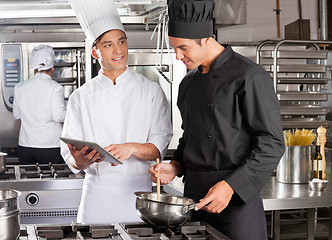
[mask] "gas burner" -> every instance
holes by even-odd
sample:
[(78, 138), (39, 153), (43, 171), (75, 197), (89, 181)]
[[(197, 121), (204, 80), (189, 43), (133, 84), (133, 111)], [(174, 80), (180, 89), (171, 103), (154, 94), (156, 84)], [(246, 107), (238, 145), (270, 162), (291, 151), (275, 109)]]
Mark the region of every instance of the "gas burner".
[(0, 174), (0, 180), (11, 180), (15, 179), (15, 171), (14, 166), (8, 166), (7, 165), (6, 170), (5, 172)]
[(156, 228), (148, 224), (142, 223), (118, 223), (102, 225), (93, 225), (79, 224), (72, 222), (72, 224), (60, 225), (31, 225), (21, 226), (21, 230), (19, 240), (36, 240), (41, 239), (46, 240), (50, 239), (55, 240), (65, 239), (70, 240), (78, 240), (76, 239), (85, 240), (94, 239), (133, 240), (188, 240), (192, 239), (197, 240), (231, 240), (204, 222), (189, 222), (180, 227), (168, 228)]
[(52, 164), (51, 163), (47, 164), (25, 165), (20, 165), (20, 173), (21, 179), (25, 179), (38, 178), (42, 179), (47, 178), (76, 178), (75, 174), (73, 174), (66, 164)]
[(121, 239), (118, 231), (114, 225), (89, 225), (71, 224), (73, 225), (53, 226), (39, 226), (35, 227), (35, 232), (37, 237), (44, 239), (50, 239), (54, 240), (61, 239), (101, 239)]
[(45, 164), (38, 164), (33, 165), (8, 165), (6, 171), (0, 175), (0, 180), (10, 180), (33, 179), (50, 179), (67, 178), (72, 179), (79, 178), (83, 178), (82, 174), (77, 175), (72, 172), (66, 164), (51, 164), (53, 163)]
[(157, 228), (145, 223), (131, 224), (122, 224), (122, 226), (125, 230), (134, 240), (138, 240), (142, 239), (147, 240), (188, 240), (192, 239), (199, 240), (224, 240), (228, 239), (216, 230), (210, 226), (202, 222), (196, 221), (188, 222), (182, 226), (177, 227), (161, 228)]

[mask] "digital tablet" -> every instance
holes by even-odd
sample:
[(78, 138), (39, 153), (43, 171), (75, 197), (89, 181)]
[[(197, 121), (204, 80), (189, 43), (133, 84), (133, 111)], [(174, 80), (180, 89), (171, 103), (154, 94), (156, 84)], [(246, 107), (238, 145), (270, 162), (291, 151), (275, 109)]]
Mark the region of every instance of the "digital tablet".
[(122, 164), (122, 162), (120, 161), (98, 144), (94, 142), (85, 141), (81, 140), (68, 138), (62, 137), (59, 138), (63, 141), (63, 142), (72, 144), (75, 148), (80, 150), (81, 149), (86, 146), (90, 147), (89, 148), (89, 150), (95, 150), (99, 153), (101, 157), (105, 157), (104, 161), (117, 164)]

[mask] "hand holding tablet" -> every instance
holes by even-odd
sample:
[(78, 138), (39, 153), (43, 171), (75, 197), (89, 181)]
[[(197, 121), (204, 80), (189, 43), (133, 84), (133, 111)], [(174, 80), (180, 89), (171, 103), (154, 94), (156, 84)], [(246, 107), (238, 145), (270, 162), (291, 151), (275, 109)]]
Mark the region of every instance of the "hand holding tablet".
[(89, 150), (95, 150), (99, 153), (101, 157), (105, 157), (104, 161), (116, 164), (122, 164), (122, 162), (120, 161), (98, 144), (94, 142), (85, 141), (81, 140), (68, 138), (62, 137), (59, 138), (63, 141), (63, 142), (72, 144), (75, 148), (80, 149), (81, 149), (86, 146), (90, 147), (89, 148)]

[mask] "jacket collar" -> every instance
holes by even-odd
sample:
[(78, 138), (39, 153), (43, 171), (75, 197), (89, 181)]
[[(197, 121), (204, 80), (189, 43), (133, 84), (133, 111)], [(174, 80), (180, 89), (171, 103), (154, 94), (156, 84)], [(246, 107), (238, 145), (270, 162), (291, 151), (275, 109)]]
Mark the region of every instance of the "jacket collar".
[[(232, 56), (234, 52), (231, 47), (230, 45), (223, 45), (225, 48), (218, 57), (214, 60), (210, 66), (209, 71), (210, 72), (216, 69), (217, 69), (227, 62)], [(201, 73), (203, 69), (202, 68), (200, 65), (198, 68), (199, 73)]]
[[(129, 79), (130, 81), (132, 73), (127, 67), (125, 71), (116, 78), (116, 85), (114, 86), (125, 84)], [(100, 70), (98, 74), (98, 77), (104, 81), (110, 83), (112, 85), (113, 85), (113, 81), (102, 73), (101, 70)]]

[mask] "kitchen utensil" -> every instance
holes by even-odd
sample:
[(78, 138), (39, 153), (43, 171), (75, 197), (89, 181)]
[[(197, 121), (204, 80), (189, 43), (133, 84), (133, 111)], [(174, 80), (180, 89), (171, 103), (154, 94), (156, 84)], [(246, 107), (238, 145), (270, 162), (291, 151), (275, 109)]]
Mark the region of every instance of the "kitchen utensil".
[(319, 181), (308, 181), (310, 189), (314, 191), (324, 191), (327, 185), (328, 181), (326, 180), (323, 180)]
[[(160, 174), (158, 170), (157, 173), (157, 201), (160, 201)], [(159, 164), (159, 158), (157, 158), (156, 161), (157, 164)]]
[(160, 228), (172, 226), (180, 226), (187, 222), (192, 217), (192, 211), (197, 204), (191, 199), (185, 197), (181, 197), (173, 196), (168, 194), (160, 193), (160, 201), (157, 201), (157, 194), (154, 192), (135, 192), (136, 197), (136, 209), (138, 214), (142, 220), (148, 223)]
[(20, 232), (19, 214), (19, 210), (17, 206), (17, 199), (21, 193), (17, 191), (10, 189), (0, 189), (0, 230), (1, 228), (0, 235), (0, 240), (17, 239), (18, 239)]
[(307, 183), (310, 179), (311, 154), (311, 145), (307, 146), (286, 146), (285, 151), (277, 167), (276, 176), (278, 182), (287, 183)]
[(322, 178), (325, 179), (326, 179), (326, 172), (325, 174), (326, 166), (325, 151), (326, 135), (325, 137), (326, 132), (326, 128), (325, 128), (321, 126), (317, 130), (318, 135), (317, 140), (320, 146), (320, 152), (322, 156), (322, 165), (323, 163), (322, 169)]
[(0, 174), (5, 172), (6, 170), (6, 159), (7, 153), (0, 152)]

